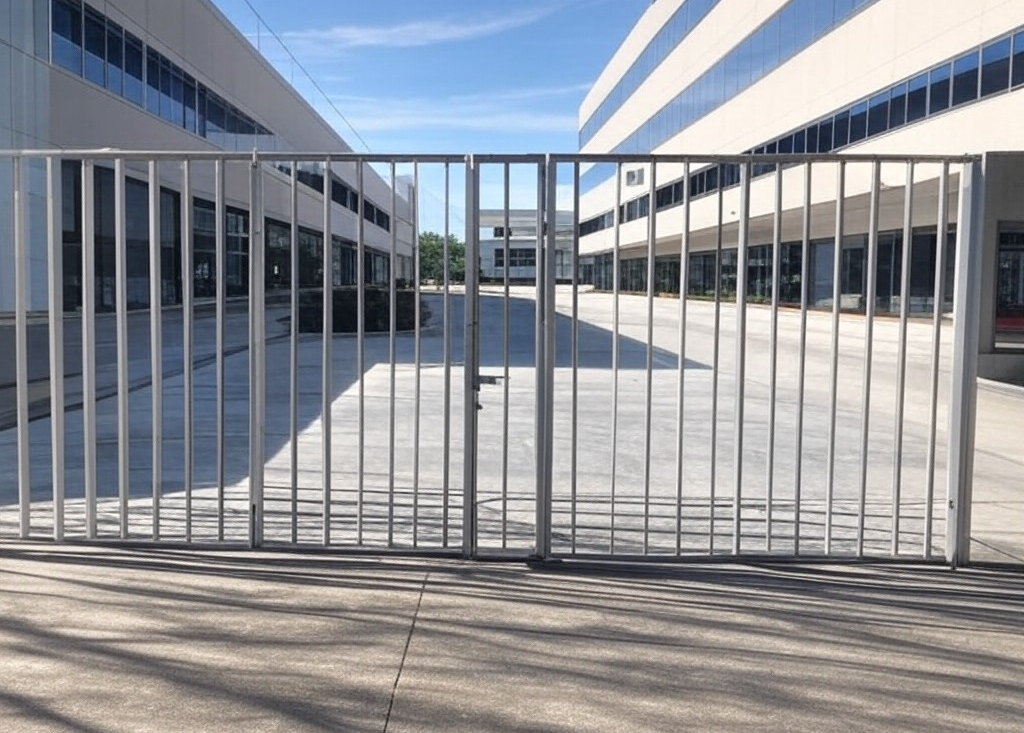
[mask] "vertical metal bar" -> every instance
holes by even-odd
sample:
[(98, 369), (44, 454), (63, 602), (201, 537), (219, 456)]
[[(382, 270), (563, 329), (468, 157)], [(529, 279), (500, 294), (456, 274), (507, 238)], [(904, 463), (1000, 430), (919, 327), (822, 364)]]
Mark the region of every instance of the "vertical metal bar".
[(741, 552), (742, 526), (742, 501), (746, 368), (747, 292), (747, 265), (749, 242), (750, 192), (750, 162), (744, 162), (740, 169), (740, 201), (737, 260), (736, 301), (736, 358), (734, 424), (734, 463), (733, 554), (737, 555)]
[(910, 160), (907, 165), (903, 235), (902, 240), (902, 261), (900, 295), (900, 326), (899, 337), (896, 412), (894, 429), (895, 433), (893, 471), (892, 502), (893, 507), (892, 522), (891, 555), (895, 556), (899, 554), (900, 541), (901, 501), (903, 459), (905, 394), (907, 363), (907, 347), (913, 237), (913, 204), (915, 164)]
[[(713, 555), (715, 551), (717, 497), (718, 416), (721, 355), (720, 339), (721, 335), (722, 298), (724, 215), (724, 188), (718, 187), (717, 214), (713, 340), (710, 448), (709, 453), (710, 460), (709, 499), (710, 507), (709, 530), (709, 554)], [(719, 166), (719, 177), (723, 171)], [(691, 184), (687, 180), (686, 187)]]
[(535, 257), (535, 328), (534, 332), (535, 420), (535, 548), (537, 557), (543, 557), (542, 548), (545, 541), (543, 530), (544, 519), (545, 449), (547, 439), (546, 424), (544, 417), (547, 400), (546, 392), (550, 386), (546, 378), (545, 321), (546, 297), (545, 256), (545, 221), (546, 189), (548, 173), (546, 162), (537, 165), (537, 189)]
[(358, 397), (357, 420), (357, 482), (358, 486), (356, 527), (357, 544), (362, 546), (364, 531), (365, 474), (365, 324), (366, 260), (365, 227), (366, 216), (365, 171), (366, 164), (361, 158), (357, 163), (357, 184), (360, 206), (357, 228), (357, 357)]
[(421, 365), (422, 361), (421, 328), (421, 265), (419, 241), (420, 236), (419, 229), (419, 161), (413, 163), (413, 181), (414, 188), (412, 196), (413, 210), (414, 300), (415, 323), (414, 348), (414, 368), (415, 372), (413, 442), (413, 547), (419, 547), (419, 518), (420, 498), (419, 494), (420, 470), (421, 391)]
[(873, 165), (871, 186), (867, 262), (867, 288), (865, 308), (865, 348), (862, 406), (860, 483), (857, 526), (857, 557), (863, 557), (866, 519), (866, 514), (870, 429), (871, 390), (873, 359), (874, 320), (876, 308), (878, 244), (879, 240), (879, 215), (881, 180), (881, 162), (875, 161)]
[(183, 163), (181, 202), (183, 340), (184, 444), (185, 537), (186, 542), (192, 543), (192, 517), (194, 470), (194, 298), (192, 174), (191, 162), (186, 159)]
[(28, 207), (28, 184), (25, 159), (20, 156), (13, 158), (14, 228), (14, 241), (16, 340), (15, 350), (16, 364), (16, 396), (17, 431), (19, 514), (19, 530), (21, 539), (27, 539), (31, 533), (31, 458), (29, 441), (28, 356), (28, 244), (26, 238), (26, 211)]
[(157, 161), (150, 161), (148, 181), (149, 207), (150, 302), (150, 330), (152, 449), (152, 539), (159, 542), (161, 530), (161, 507), (163, 460), (163, 396), (162, 331), (162, 248), (160, 222), (160, 186)]
[(291, 164), (290, 199), (289, 205), (290, 211), (290, 316), (289, 361), (290, 366), (289, 409), (290, 482), (291, 500), (291, 540), (293, 544), (298, 542), (298, 444), (299, 362), (298, 358), (300, 270), (298, 208), (298, 181), (297, 160), (292, 160)]
[(580, 215), (580, 162), (574, 161), (573, 167), (572, 290), (572, 382), (570, 487), (571, 515), (571, 552), (575, 555), (577, 546), (578, 500), (579, 384), (580, 319), (579, 308), (579, 260), (580, 256), (579, 239)]
[(442, 466), (442, 546), (447, 548), (449, 543), (449, 501), (451, 430), (451, 311), (450, 286), (451, 282), (450, 255), (450, 197), (451, 193), (450, 182), (450, 162), (445, 162), (444, 232), (443, 253), (443, 364), (444, 369), (443, 382), (443, 418), (442, 433), (443, 437)]
[(396, 368), (397, 346), (397, 190), (396, 163), (391, 160), (390, 167), (391, 205), (391, 239), (389, 291), (389, 359), (390, 363), (389, 386), (389, 465), (388, 488), (389, 495), (388, 506), (388, 547), (394, 546), (395, 494), (395, 472), (396, 450), (395, 440), (396, 422)]
[(977, 376), (982, 284), (981, 263), (985, 214), (985, 171), (983, 162), (965, 163), (961, 175), (960, 204), (957, 229), (956, 285), (954, 299), (953, 356), (949, 413), (948, 504), (946, 547), (947, 562), (953, 567), (961, 567), (970, 563), (970, 541), (973, 489), (973, 472), (977, 407)]
[(126, 206), (125, 162), (119, 159), (115, 163), (115, 267), (117, 351), (118, 469), (120, 537), (127, 540), (128, 534), (130, 484), (130, 409), (128, 350), (127, 273)]
[(610, 521), (610, 553), (615, 554), (617, 501), (618, 420), (620, 367), (621, 358), (620, 345), (620, 286), (621, 254), (620, 250), (622, 217), (621, 213), (622, 203), (622, 165), (621, 161), (616, 164), (615, 210), (614, 208), (613, 277), (612, 380), (611, 461), (610, 480), (611, 484)]
[(810, 275), (810, 250), (811, 244), (813, 164), (809, 162), (805, 165), (804, 176), (804, 189), (803, 222), (801, 252), (801, 290), (799, 360), (797, 383), (797, 403), (795, 447), (794, 506), (794, 556), (800, 553), (803, 464), (803, 452), (806, 376), (808, 314), (811, 294), (809, 279)]
[(46, 159), (47, 169), (47, 225), (49, 273), (48, 284), (50, 390), (51, 408), (53, 539), (58, 542), (64, 540), (65, 460), (64, 350), (63, 251), (62, 187), (57, 178), (63, 175), (61, 160), (52, 157)]
[(554, 384), (556, 345), (556, 254), (557, 232), (557, 194), (558, 178), (557, 163), (548, 155), (547, 161), (545, 221), (547, 226), (546, 247), (544, 262), (544, 367), (546, 386), (544, 392), (545, 400), (543, 416), (544, 424), (543, 463), (544, 468), (542, 484), (538, 487), (540, 495), (538, 533), (540, 541), (537, 547), (537, 554), (540, 559), (547, 559), (551, 556), (553, 524), (554, 398)]
[(777, 408), (778, 360), (779, 313), (780, 304), (783, 194), (783, 166), (778, 165), (775, 171), (775, 195), (772, 249), (772, 256), (770, 332), (768, 430), (768, 442), (766, 450), (766, 494), (765, 517), (766, 526), (765, 543), (765, 551), (771, 554), (774, 503), (775, 461), (775, 435)]
[(939, 182), (938, 205), (938, 215), (936, 239), (935, 271), (930, 378), (929, 427), (926, 460), (926, 475), (923, 538), (923, 556), (929, 560), (932, 555), (933, 511), (935, 477), (938, 398), (942, 324), (945, 296), (946, 248), (949, 224), (949, 201), (948, 197), (949, 177), (949, 162), (942, 164)]
[[(323, 223), (322, 328), (321, 420), (322, 518), (322, 542), (325, 547), (331, 545), (332, 495), (332, 429), (333, 377), (333, 277), (332, 168), (331, 158), (327, 157), (324, 163), (323, 214)], [(360, 222), (362, 215), (362, 199), (360, 190), (359, 212)], [(362, 286), (357, 282), (357, 288)]]
[(657, 177), (657, 162), (651, 161), (648, 200), (647, 287), (647, 297), (646, 310), (647, 322), (646, 345), (644, 465), (643, 554), (648, 554), (650, 550), (651, 488), (652, 413), (653, 389), (654, 333), (654, 307), (656, 264), (657, 219), (656, 212)]
[(215, 223), (216, 326), (217, 420), (217, 539), (222, 542), (225, 538), (225, 504), (226, 462), (225, 456), (226, 428), (225, 390), (226, 386), (225, 361), (226, 315), (226, 215), (225, 192), (225, 161), (218, 158), (215, 162)]
[(503, 315), (503, 425), (502, 435), (501, 524), (502, 548), (507, 547), (508, 533), (508, 488), (509, 456), (510, 368), (510, 310), (511, 306), (510, 283), (510, 165), (506, 161), (504, 165), (503, 238), (503, 272), (504, 282)]
[(263, 545), (265, 462), (264, 438), (265, 420), (265, 371), (266, 367), (265, 346), (266, 337), (264, 295), (265, 271), (264, 220), (262, 185), (262, 169), (255, 152), (249, 167), (249, 203), (250, 215), (249, 238), (249, 484), (249, 547), (257, 548)]
[(96, 366), (95, 351), (96, 345), (95, 218), (95, 189), (94, 162), (82, 161), (82, 172), (82, 334), (83, 441), (84, 445), (84, 488), (86, 507), (86, 538), (93, 541), (97, 535), (97, 461), (96, 394)]
[(685, 380), (687, 339), (686, 335), (688, 308), (690, 253), (691, 202), (689, 188), (690, 162), (686, 160), (684, 164), (683, 181), (683, 219), (680, 246), (680, 277), (678, 341), (676, 467), (676, 555), (682, 555), (682, 540), (685, 458), (684, 454), (685, 442)]
[(479, 363), (479, 285), (479, 235), (478, 216), (480, 177), (479, 166), (472, 155), (466, 158), (465, 183), (466, 208), (465, 213), (465, 289), (464, 312), (464, 366), (463, 373), (464, 407), (463, 503), (462, 510), (462, 554), (466, 560), (475, 556), (477, 548), (477, 521), (476, 508), (477, 486), (477, 426), (480, 384), (478, 379)]
[(825, 506), (824, 554), (831, 555), (835, 473), (839, 362), (841, 299), (842, 284), (841, 279), (845, 207), (845, 179), (846, 161), (839, 161), (838, 168), (836, 203), (836, 229), (834, 245), (833, 274), (832, 335), (830, 361), (829, 423), (827, 457), (827, 466)]

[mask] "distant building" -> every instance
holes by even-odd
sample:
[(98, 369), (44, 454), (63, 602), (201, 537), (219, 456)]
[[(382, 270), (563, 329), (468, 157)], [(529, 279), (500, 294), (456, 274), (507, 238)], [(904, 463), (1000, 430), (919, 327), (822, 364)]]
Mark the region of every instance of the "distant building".
[[(536, 276), (536, 263), (538, 239), (538, 218), (536, 210), (509, 210), (507, 222), (505, 209), (481, 210), (479, 216), (481, 229), (480, 254), (481, 281), (504, 281), (506, 274), (510, 282), (517, 283), (535, 282)], [(561, 282), (572, 282), (573, 242), (574, 217), (572, 211), (557, 211), (556, 216), (556, 281)]]

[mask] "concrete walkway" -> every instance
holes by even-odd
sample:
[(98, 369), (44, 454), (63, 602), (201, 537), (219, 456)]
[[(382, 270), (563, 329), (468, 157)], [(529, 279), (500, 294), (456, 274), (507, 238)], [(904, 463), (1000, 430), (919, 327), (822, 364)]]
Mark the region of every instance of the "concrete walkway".
[(700, 565), (674, 569), (574, 565), (530, 566), (292, 554), (113, 549), (0, 543), (0, 731), (134, 731), (695, 731), (1019, 731), (1024, 717), (1024, 575), (1018, 572), (883, 566)]

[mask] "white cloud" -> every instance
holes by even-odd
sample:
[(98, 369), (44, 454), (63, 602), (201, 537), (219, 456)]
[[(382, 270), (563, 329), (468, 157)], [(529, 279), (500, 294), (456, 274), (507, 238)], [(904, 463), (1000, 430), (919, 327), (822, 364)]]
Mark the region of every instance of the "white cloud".
[[(559, 86), (509, 90), (477, 95), (459, 95), (437, 98), (417, 97), (411, 98), (343, 96), (335, 96), (331, 99), (356, 129), (365, 132), (412, 130), (420, 131), (433, 129), (499, 132), (575, 132), (578, 122), (574, 102), (570, 104), (558, 103), (559, 98), (579, 95), (586, 85)], [(319, 110), (330, 118), (330, 108)]]
[(323, 55), (346, 49), (365, 47), (408, 48), (463, 41), (491, 36), (532, 24), (564, 8), (561, 2), (544, 7), (528, 8), (506, 14), (469, 18), (454, 17), (406, 22), (389, 26), (369, 26), (341, 25), (323, 29), (312, 29), (282, 33), (284, 41), (300, 45), (307, 52), (315, 51)]

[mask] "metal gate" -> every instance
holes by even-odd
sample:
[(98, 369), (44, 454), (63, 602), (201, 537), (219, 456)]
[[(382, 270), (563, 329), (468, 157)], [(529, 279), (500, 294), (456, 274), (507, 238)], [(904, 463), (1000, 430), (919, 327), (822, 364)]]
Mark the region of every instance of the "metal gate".
[[(717, 556), (968, 559), (977, 346), (982, 168), (980, 159), (892, 156), (408, 156), (19, 151), (0, 155), (0, 180), (11, 182), (9, 235), (13, 243), (13, 376), (0, 411), (0, 444), (18, 468), (0, 494), (0, 537), (329, 547), (350, 550), (508, 557), (668, 560)], [(594, 193), (581, 189), (581, 172), (594, 165), (611, 166), (613, 183)]]

